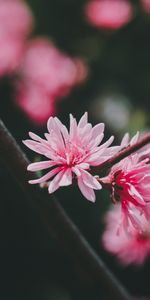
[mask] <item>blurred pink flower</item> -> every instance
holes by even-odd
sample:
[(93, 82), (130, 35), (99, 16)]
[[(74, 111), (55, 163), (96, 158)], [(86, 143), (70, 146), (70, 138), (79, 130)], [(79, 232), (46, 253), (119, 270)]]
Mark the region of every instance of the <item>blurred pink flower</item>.
[(21, 79), (18, 80), (16, 84), (16, 103), (28, 116), (36, 125), (43, 125), (47, 122), (48, 117), (54, 115), (57, 100), (65, 96), (69, 93), (73, 86), (78, 84), (85, 80), (87, 73), (87, 68), (83, 61), (77, 58), (76, 59), (72, 59), (60, 52), (48, 39), (44, 38), (37, 38), (30, 41), (26, 47), (26, 51), (23, 58), (21, 63), (18, 69), (18, 74)]
[(62, 186), (67, 186), (72, 184), (72, 180), (75, 174), (76, 175), (79, 188), (83, 195), (90, 201), (95, 201), (95, 194), (93, 189), (100, 190), (102, 185), (88, 171), (90, 170), (90, 166), (94, 166), (98, 165), (112, 155), (116, 151), (116, 147), (109, 147), (113, 140), (113, 136), (106, 142), (100, 146), (98, 146), (101, 142), (104, 136), (104, 124), (102, 123), (98, 124), (92, 128), (92, 126), (87, 119), (87, 112), (82, 117), (77, 125), (76, 119), (70, 114), (70, 131), (68, 132), (67, 128), (62, 124), (58, 118), (50, 117), (47, 124), (48, 131), (45, 135), (45, 140), (32, 133), (28, 135), (34, 140), (27, 140), (23, 143), (32, 150), (45, 156), (49, 160), (31, 164), (27, 167), (29, 171), (37, 171), (52, 168), (47, 174), (38, 179), (29, 181), (30, 184), (42, 183), (49, 181), (48, 185), (49, 185), (48, 189), (49, 193), (52, 193)]
[[(129, 156), (122, 160), (111, 168), (109, 175), (104, 179), (109, 183), (111, 187), (112, 194), (111, 194), (113, 202), (116, 203), (118, 200), (121, 204), (122, 211), (121, 218), (118, 225), (118, 232), (123, 228), (128, 231), (129, 220), (133, 226), (140, 231), (142, 231), (142, 225), (136, 217), (135, 212), (134, 214), (135, 208), (138, 210), (139, 214), (143, 214), (148, 219), (150, 219), (150, 206), (149, 208), (150, 200), (150, 167), (149, 158), (143, 159), (144, 155), (149, 152), (143, 148), (136, 153)], [(139, 133), (137, 133), (130, 141), (128, 133), (123, 138), (121, 144), (121, 148), (130, 145), (134, 144), (139, 138)]]
[(37, 86), (36, 85), (36, 89), (35, 86), (31, 84), (25, 85), (23, 82), (23, 86), (21, 83), (17, 88), (17, 98), (16, 103), (18, 107), (22, 109), (27, 116), (31, 119), (31, 121), (35, 123), (35, 125), (45, 125), (46, 122), (49, 116), (51, 115), (51, 116), (55, 114), (55, 100), (46, 93), (41, 87)]
[[(150, 223), (145, 219), (144, 214), (140, 216), (140, 222), (141, 222), (143, 226), (143, 230), (140, 234), (139, 230), (138, 232), (132, 225), (130, 229), (130, 234), (128, 234), (124, 231), (123, 230), (119, 236), (117, 233), (118, 216), (122, 213), (120, 204), (115, 206), (106, 214), (105, 219), (106, 228), (103, 234), (102, 240), (105, 248), (107, 250), (118, 257), (119, 259), (124, 265), (133, 264), (139, 265), (142, 264), (150, 252)], [(139, 216), (135, 210), (135, 215), (138, 219), (139, 217)]]
[(133, 8), (131, 4), (128, 0), (90, 0), (87, 4), (85, 8), (85, 13), (88, 20), (91, 24), (97, 27), (114, 30), (118, 29), (130, 22), (133, 16)]
[(33, 20), (30, 9), (28, 7), (23, 1), (19, 0), (0, 0), (0, 45), (1, 43), (0, 52), (0, 76), (7, 74), (15, 70), (19, 63), (22, 57), (24, 51), (25, 41), (32, 28)]
[(30, 9), (26, 3), (22, 0), (0, 0), (0, 18), (1, 26), (0, 31), (10, 34), (17, 37), (20, 36), (20, 38), (27, 36), (31, 31), (33, 24), (33, 17)]
[(150, 12), (150, 0), (141, 0), (141, 5), (144, 11), (149, 14)]
[(20, 68), (20, 73), (25, 81), (29, 81), (36, 85), (41, 86), (46, 92), (55, 97), (61, 97), (66, 95), (72, 88), (76, 84), (83, 79), (85, 79), (87, 70), (85, 65), (79, 59), (75, 60), (72, 59), (61, 52), (46, 38), (38, 38), (31, 40), (28, 46), (21, 65)]

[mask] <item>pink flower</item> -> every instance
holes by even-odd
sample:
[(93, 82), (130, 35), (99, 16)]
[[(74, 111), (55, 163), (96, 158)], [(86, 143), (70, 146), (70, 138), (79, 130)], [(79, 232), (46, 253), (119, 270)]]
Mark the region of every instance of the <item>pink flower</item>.
[[(142, 159), (147, 150), (139, 150), (138, 152), (127, 157), (112, 167), (109, 174), (105, 180), (110, 184), (112, 193), (111, 195), (114, 203), (120, 201), (122, 211), (121, 218), (118, 225), (118, 233), (122, 227), (126, 230), (128, 229), (129, 221), (131, 222), (133, 226), (140, 231), (142, 231), (142, 224), (137, 218), (135, 212), (135, 208), (139, 214), (143, 214), (147, 219), (150, 219), (150, 210), (149, 206), (150, 200), (150, 169), (149, 158)], [(129, 143), (130, 145), (135, 144), (139, 137), (138, 132), (129, 142), (129, 136), (127, 133), (124, 137), (121, 143), (121, 148), (126, 147)]]
[[(119, 259), (124, 265), (133, 264), (139, 265), (142, 264), (150, 252), (150, 223), (145, 219), (144, 214), (140, 216), (140, 222), (141, 222), (143, 226), (143, 230), (141, 233), (138, 231), (132, 226), (130, 228), (130, 233), (132, 234), (126, 234), (126, 232), (122, 231), (120, 235), (117, 234), (117, 230), (118, 216), (122, 213), (121, 210), (121, 205), (117, 205), (107, 213), (105, 217), (106, 228), (103, 234), (102, 240), (105, 248), (107, 250), (118, 257)], [(138, 219), (139, 217), (139, 216), (135, 210), (135, 215)]]
[(0, 0), (0, 18), (1, 26), (0, 30), (5, 33), (11, 35), (18, 37), (23, 38), (28, 35), (31, 31), (33, 24), (33, 17), (31, 11), (26, 3), (22, 0)]
[(49, 93), (52, 97), (61, 97), (66, 95), (78, 81), (78, 76), (81, 82), (86, 76), (86, 68), (84, 64), (79, 60), (74, 60), (59, 51), (48, 39), (44, 38), (37, 38), (32, 40), (31, 41), (27, 48), (24, 58), (20, 67), (20, 73), (25, 81), (29, 81), (36, 85), (41, 86), (45, 92)]
[(150, 0), (141, 0), (141, 4), (144, 11), (149, 14), (150, 12)]
[(101, 123), (93, 127), (87, 120), (87, 112), (82, 117), (77, 125), (76, 119), (70, 114), (70, 131), (68, 132), (67, 128), (62, 124), (58, 118), (54, 117), (50, 117), (47, 124), (48, 131), (45, 135), (45, 140), (32, 133), (28, 135), (34, 140), (27, 140), (23, 143), (32, 150), (45, 156), (48, 160), (30, 164), (28, 167), (28, 171), (36, 171), (53, 168), (45, 175), (38, 179), (29, 181), (30, 184), (43, 183), (49, 180), (49, 185), (48, 189), (49, 193), (52, 193), (62, 186), (67, 186), (72, 184), (72, 180), (74, 176), (77, 178), (79, 189), (86, 198), (91, 201), (95, 201), (95, 194), (93, 189), (100, 190), (102, 185), (97, 181), (95, 177), (90, 174), (90, 166), (96, 166), (98, 165), (112, 155), (112, 153), (116, 152), (116, 147), (107, 148), (113, 142), (113, 136), (106, 142), (100, 146), (98, 146), (101, 142), (103, 138), (104, 124)]
[(0, 0), (0, 43), (1, 44), (0, 51), (0, 76), (8, 74), (16, 69), (22, 57), (24, 51), (25, 41), (31, 29), (33, 20), (32, 21), (32, 16), (30, 11), (27, 5), (23, 1), (15, 0)]
[(17, 88), (16, 101), (17, 106), (23, 110), (25, 114), (29, 117), (34, 124), (40, 126), (45, 124), (49, 116), (51, 115), (51, 116), (55, 114), (55, 99), (49, 96), (43, 89), (38, 86), (37, 85), (35, 89), (35, 86), (31, 84), (26, 85), (28, 84), (23, 83), (23, 86), (20, 82), (20, 84)]
[(44, 38), (36, 38), (29, 42), (25, 53), (19, 68), (18, 69), (18, 75), (22, 78), (17, 81), (15, 86), (16, 90), (16, 103), (36, 125), (44, 125), (49, 117), (55, 114), (56, 101), (60, 98), (66, 96), (70, 91), (74, 85), (82, 83), (85, 79), (87, 75), (87, 70), (86, 66), (82, 60), (78, 59), (72, 59), (60, 52), (48, 39)]
[(90, 0), (88, 4), (86, 5), (85, 9), (85, 13), (89, 22), (94, 26), (106, 29), (111, 29), (113, 30), (118, 29), (127, 24), (132, 19), (133, 15), (133, 8), (129, 1), (127, 0)]

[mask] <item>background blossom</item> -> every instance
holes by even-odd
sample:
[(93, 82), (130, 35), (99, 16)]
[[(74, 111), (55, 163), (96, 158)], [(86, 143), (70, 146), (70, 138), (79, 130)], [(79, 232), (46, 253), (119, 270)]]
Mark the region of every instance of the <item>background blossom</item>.
[[(113, 207), (112, 206), (111, 210), (106, 213), (105, 218), (105, 223), (106, 227), (102, 237), (103, 244), (106, 250), (113, 254), (117, 256), (120, 262), (125, 265), (131, 264), (140, 265), (142, 264), (150, 253), (150, 222), (147, 222), (147, 221), (143, 215), (140, 216), (141, 222), (143, 225), (143, 233), (139, 233), (132, 225), (130, 222), (130, 226), (131, 224), (130, 234), (128, 234), (124, 231), (123, 230), (119, 236), (117, 233), (118, 215), (121, 214), (121, 206), (117, 205)], [(138, 219), (139, 217), (139, 216), (135, 210), (135, 214)]]
[(83, 61), (78, 58), (72, 59), (58, 50), (54, 44), (45, 38), (35, 38), (30, 41), (26, 46), (26, 50), (23, 57), (19, 67), (17, 71), (20, 79), (16, 81), (15, 85), (16, 91), (16, 103), (28, 116), (34, 123), (40, 126), (45, 124), (48, 117), (54, 115), (56, 108), (56, 104), (58, 100), (67, 95), (71, 91), (73, 87), (83, 82), (87, 76), (87, 68)]
[(87, 4), (85, 8), (85, 13), (88, 20), (91, 24), (100, 28), (115, 30), (120, 28), (130, 22), (133, 17), (133, 8), (131, 4), (128, 0), (90, 0)]
[(0, 45), (1, 43), (0, 52), (0, 76), (11, 73), (13, 71), (17, 68), (24, 52), (26, 40), (31, 31), (33, 24), (33, 18), (31, 12), (29, 8), (25, 2), (20, 0), (0, 0)]

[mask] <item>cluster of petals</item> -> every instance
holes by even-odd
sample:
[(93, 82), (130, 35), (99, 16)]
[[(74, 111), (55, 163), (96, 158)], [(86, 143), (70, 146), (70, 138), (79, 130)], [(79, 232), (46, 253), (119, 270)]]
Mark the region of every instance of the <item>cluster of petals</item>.
[[(117, 230), (118, 216), (121, 212), (121, 206), (119, 205), (115, 205), (111, 210), (106, 213), (105, 219), (105, 223), (106, 227), (102, 237), (102, 241), (105, 248), (108, 251), (114, 255), (116, 255), (121, 263), (125, 265), (133, 264), (137, 265), (141, 265), (149, 254), (150, 254), (150, 222), (149, 222), (145, 219), (144, 215), (140, 216), (141, 222), (143, 225), (143, 230), (144, 231), (140, 232), (137, 230), (131, 225), (131, 229), (130, 234), (128, 234), (124, 231), (119, 235), (117, 234)], [(135, 210), (135, 214), (138, 219), (139, 217), (139, 216)]]
[(1, 44), (0, 51), (0, 76), (7, 74), (9, 74), (16, 69), (22, 57), (24, 51), (25, 43), (26, 39), (30, 32), (33, 24), (33, 19), (29, 8), (23, 0), (0, 0), (0, 43)]
[(95, 125), (92, 129), (92, 125), (87, 121), (87, 113), (85, 113), (80, 120), (78, 124), (75, 118), (70, 114), (70, 131), (65, 127), (57, 117), (50, 117), (47, 124), (48, 133), (45, 134), (45, 140), (30, 132), (29, 135), (32, 140), (25, 140), (24, 144), (32, 150), (46, 157), (49, 160), (33, 163), (28, 166), (28, 171), (40, 171), (46, 169), (51, 169), (45, 175), (40, 178), (30, 181), (31, 184), (38, 184), (48, 182), (48, 189), (49, 193), (52, 193), (62, 186), (66, 186), (71, 185), (74, 177), (77, 178), (78, 187), (84, 196), (91, 201), (95, 201), (95, 195), (94, 190), (101, 190), (101, 184), (97, 181), (96, 177), (92, 176), (89, 171), (91, 166), (97, 166), (114, 154), (119, 147), (109, 147), (113, 140), (112, 136), (103, 144), (99, 146), (104, 136), (104, 124), (102, 123)]
[[(52, 116), (55, 112), (56, 100), (67, 95), (71, 91), (72, 87), (81, 82), (86, 78), (87, 74), (87, 69), (84, 63), (79, 59), (72, 59), (58, 50), (52, 42), (45, 38), (35, 38), (29, 42), (21, 64), (18, 71), (21, 77), (21, 81), (17, 83), (17, 103), (32, 120), (36, 123), (40, 125), (44, 124), (50, 115)], [(41, 104), (39, 100), (41, 96)], [(37, 97), (37, 103), (35, 102)]]
[[(129, 227), (129, 222), (131, 222), (134, 228), (136, 228), (141, 233), (143, 229), (142, 226), (142, 222), (136, 217), (135, 210), (140, 215), (144, 215), (146, 219), (150, 219), (150, 169), (149, 158), (142, 159), (150, 150), (144, 149), (129, 156), (122, 160), (111, 168), (110, 172), (106, 180), (111, 184), (112, 194), (112, 199), (114, 203), (119, 202), (121, 203), (121, 213), (118, 224), (118, 233), (123, 227), (126, 231)], [(122, 140), (121, 147), (125, 147), (128, 144), (132, 145), (139, 139), (139, 135), (137, 134), (129, 141), (129, 136), (127, 133)]]
[(105, 29), (115, 30), (120, 28), (130, 22), (133, 17), (133, 8), (131, 4), (128, 0), (90, 0), (87, 4), (85, 8), (85, 13), (88, 20), (91, 24), (97, 27)]

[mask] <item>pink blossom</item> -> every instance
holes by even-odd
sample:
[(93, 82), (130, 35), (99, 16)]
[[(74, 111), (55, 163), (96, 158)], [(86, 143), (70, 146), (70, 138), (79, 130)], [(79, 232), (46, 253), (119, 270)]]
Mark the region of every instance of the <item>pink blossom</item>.
[(26, 47), (26, 51), (23, 58), (21, 63), (18, 69), (18, 74), (20, 77), (16, 83), (16, 103), (25, 113), (36, 125), (44, 125), (49, 117), (54, 115), (56, 107), (56, 101), (62, 97), (66, 96), (71, 90), (74, 85), (82, 83), (85, 79), (87, 75), (87, 68), (83, 61), (78, 58), (72, 59), (59, 51), (48, 39), (44, 38), (37, 38), (30, 41)]
[(18, 37), (19, 35), (20, 39), (23, 35), (23, 37), (28, 36), (28, 35), (31, 31), (33, 24), (33, 17), (31, 12), (27, 4), (22, 0), (0, 0), (0, 18), (1, 26), (0, 30), (5, 33), (11, 35)]
[(133, 8), (131, 4), (128, 0), (90, 0), (87, 4), (85, 8), (85, 13), (88, 20), (94, 26), (106, 29), (110, 29), (113, 30), (118, 29), (130, 22), (133, 16)]
[(142, 264), (150, 252), (150, 222), (149, 222), (145, 219), (144, 215), (139, 216), (135, 210), (135, 214), (136, 218), (140, 218), (140, 222), (142, 223), (143, 227), (143, 231), (141, 232), (137, 231), (132, 225), (130, 228), (130, 233), (132, 234), (125, 234), (127, 233), (123, 230), (119, 236), (117, 233), (118, 216), (122, 213), (120, 204), (115, 206), (108, 212), (107, 213), (105, 217), (106, 228), (103, 234), (102, 240), (105, 248), (107, 250), (118, 257), (119, 259), (124, 265), (133, 264), (139, 265)]
[(25, 41), (31, 29), (33, 20), (31, 13), (27, 5), (23, 1), (15, 0), (0, 0), (0, 43), (1, 44), (0, 51), (0, 76), (7, 74), (15, 70), (19, 63), (22, 57), (24, 51)]
[(149, 14), (150, 12), (150, 0), (141, 0), (141, 5), (144, 11)]
[(24, 112), (34, 124), (40, 126), (45, 124), (49, 116), (51, 115), (51, 116), (55, 114), (55, 99), (54, 99), (47, 94), (43, 89), (38, 86), (35, 87), (35, 86), (31, 84), (26, 85), (28, 84), (23, 83), (23, 86), (20, 82), (20, 84), (17, 88), (16, 101), (17, 106), (23, 110)]
[(30, 164), (28, 167), (28, 171), (36, 171), (53, 168), (45, 175), (40, 178), (28, 182), (32, 184), (48, 182), (49, 187), (48, 188), (49, 193), (52, 193), (62, 186), (67, 186), (72, 184), (72, 180), (75, 175), (79, 188), (83, 195), (90, 201), (95, 201), (95, 194), (93, 189), (100, 190), (102, 185), (97, 181), (95, 177), (90, 174), (90, 166), (96, 166), (98, 165), (112, 155), (116, 151), (116, 147), (107, 148), (113, 142), (113, 136), (106, 142), (100, 146), (98, 146), (102, 141), (104, 134), (104, 124), (101, 123), (93, 127), (87, 120), (87, 112), (82, 117), (77, 125), (76, 119), (70, 114), (70, 131), (68, 132), (67, 128), (63, 125), (57, 117), (50, 117), (47, 123), (48, 133), (45, 134), (45, 140), (32, 133), (28, 133), (32, 140), (27, 140), (23, 143), (32, 150), (45, 156), (48, 160)]
[(85, 65), (78, 59), (74, 60), (64, 54), (57, 49), (52, 42), (45, 38), (37, 38), (32, 40), (28, 45), (24, 58), (20, 67), (20, 73), (25, 81), (29, 81), (36, 85), (40, 86), (48, 93), (54, 97), (61, 97), (67, 95), (74, 85), (78, 84), (78, 81), (82, 81), (86, 76), (87, 71)]
[[(118, 233), (121, 228), (128, 229), (129, 221), (131, 222), (134, 227), (140, 231), (142, 231), (142, 225), (136, 217), (135, 212), (134, 214), (135, 208), (138, 210), (139, 214), (143, 214), (148, 219), (150, 219), (150, 210), (149, 206), (150, 200), (149, 194), (150, 196), (150, 169), (149, 158), (142, 159), (150, 150), (143, 148), (136, 153), (129, 156), (122, 160), (111, 168), (109, 175), (104, 179), (110, 184), (112, 193), (111, 195), (114, 203), (120, 201), (122, 211), (121, 218), (118, 223)], [(130, 145), (134, 144), (139, 138), (139, 133), (137, 133), (130, 141), (128, 133), (123, 138), (121, 144), (121, 148)]]

